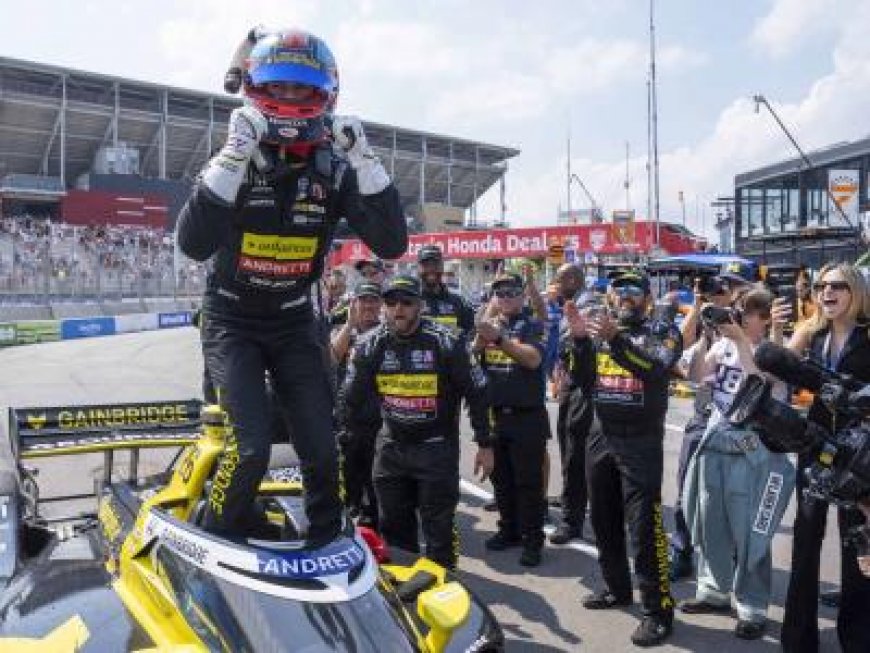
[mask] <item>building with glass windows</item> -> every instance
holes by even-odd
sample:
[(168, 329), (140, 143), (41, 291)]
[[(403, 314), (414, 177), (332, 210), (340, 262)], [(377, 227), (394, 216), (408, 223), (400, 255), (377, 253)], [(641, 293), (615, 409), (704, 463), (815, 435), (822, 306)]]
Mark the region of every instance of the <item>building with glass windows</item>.
[(839, 260), (854, 261), (866, 248), (861, 243), (861, 225), (870, 210), (868, 179), (870, 172), (870, 137), (856, 141), (840, 143), (807, 154), (812, 167), (797, 157), (737, 175), (735, 179), (733, 241), (737, 253), (763, 263), (795, 263), (818, 269), (826, 262)]

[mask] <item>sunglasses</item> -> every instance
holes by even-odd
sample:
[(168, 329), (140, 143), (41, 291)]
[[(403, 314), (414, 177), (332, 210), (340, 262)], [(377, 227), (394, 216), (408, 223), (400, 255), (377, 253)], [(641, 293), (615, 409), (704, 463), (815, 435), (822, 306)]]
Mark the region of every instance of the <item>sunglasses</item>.
[(504, 289), (499, 289), (494, 291), (494, 295), (499, 298), (516, 298), (522, 295), (523, 291), (521, 289), (511, 288)]
[(408, 297), (388, 297), (384, 299), (384, 304), (388, 307), (392, 308), (400, 304), (404, 307), (412, 307), (417, 305), (418, 301), (416, 298)]
[(613, 288), (615, 294), (620, 297), (624, 297), (639, 298), (645, 296), (645, 291), (641, 288), (636, 286), (626, 285), (624, 286), (620, 286)]
[(833, 291), (837, 292), (850, 291), (851, 289), (848, 283), (844, 281), (831, 281), (829, 282), (818, 282), (813, 284), (813, 288), (814, 292), (819, 293), (823, 292), (826, 287), (828, 287)]

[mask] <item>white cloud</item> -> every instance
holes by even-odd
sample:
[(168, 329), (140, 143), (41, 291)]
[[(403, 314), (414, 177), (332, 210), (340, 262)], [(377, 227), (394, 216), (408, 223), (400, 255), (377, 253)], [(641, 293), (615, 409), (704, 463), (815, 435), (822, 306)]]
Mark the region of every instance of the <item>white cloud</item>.
[[(723, 108), (710, 134), (695, 143), (689, 143), (660, 154), (660, 195), (662, 220), (679, 222), (682, 215), (677, 193), (684, 190), (689, 228), (701, 231), (700, 218), (696, 220), (695, 197), (699, 198), (700, 215), (706, 207), (706, 235), (713, 236), (713, 217), (708, 203), (718, 196), (733, 193), (734, 175), (798, 155), (764, 107), (757, 114), (751, 97), (737, 97)], [(843, 22), (833, 54), (831, 71), (808, 87), (803, 96), (795, 102), (783, 103), (770, 96), (769, 101), (804, 150), (808, 152), (841, 141), (853, 141), (870, 135), (865, 108), (870, 105), (870, 39), (865, 38), (870, 29), (870, 5), (853, 9), (848, 21)], [(525, 170), (527, 163), (521, 159), (512, 164), (507, 181), (508, 216), (529, 216), (529, 224), (552, 223), (558, 204), (565, 205), (565, 164), (563, 151), (535, 173)], [(624, 207), (625, 201), (621, 184), (625, 174), (625, 160), (594, 161), (574, 157), (571, 167), (585, 182), (600, 204), (608, 209)], [(632, 202), (639, 215), (646, 215), (646, 153), (630, 160)], [(497, 212), (496, 192), (482, 202), (478, 215)], [(588, 206), (588, 202), (575, 185), (572, 202), (575, 208)]]
[(843, 0), (774, 0), (771, 10), (756, 23), (751, 37), (754, 42), (775, 57), (782, 57), (798, 49), (814, 34), (831, 27), (850, 15), (855, 5), (854, 1), (847, 3)]
[(233, 53), (250, 28), (260, 24), (275, 28), (297, 25), (302, 26), (312, 23), (317, 13), (312, 5), (290, 4), (277, 0), (263, 0), (246, 6), (227, 0), (213, 0), (206, 4), (184, 3), (180, 15), (163, 22), (159, 29), (160, 54), (167, 60), (166, 69), (171, 71), (163, 81), (174, 85), (191, 87), (214, 92), (222, 92), (223, 78)]
[(379, 21), (355, 21), (342, 24), (337, 31), (334, 40), (334, 50), (339, 63), (344, 62), (358, 75), (378, 75), (401, 76), (417, 79), (425, 79), (451, 72), (461, 68), (463, 62), (457, 55), (456, 50), (451, 49), (450, 42), (434, 25), (416, 22)]

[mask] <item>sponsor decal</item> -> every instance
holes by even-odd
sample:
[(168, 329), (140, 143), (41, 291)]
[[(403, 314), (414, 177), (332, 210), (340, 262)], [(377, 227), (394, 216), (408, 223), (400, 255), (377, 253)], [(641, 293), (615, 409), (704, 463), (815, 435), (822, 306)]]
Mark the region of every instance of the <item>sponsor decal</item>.
[(614, 361), (609, 352), (597, 352), (597, 375), (595, 393), (598, 400), (608, 403), (616, 403), (638, 405), (643, 405), (643, 396), (644, 386), (643, 381)]
[(456, 315), (438, 315), (436, 316), (426, 316), (431, 320), (440, 324), (453, 328), (458, 328), (458, 319)]
[(514, 365), (514, 360), (507, 354), (495, 346), (488, 345), (485, 350), (484, 355), (484, 359), (487, 366), (495, 366), (508, 367)]
[(310, 552), (305, 550), (284, 553), (268, 552), (257, 552), (257, 564), (260, 574), (299, 579), (306, 579), (345, 574), (365, 563), (365, 553), (355, 541), (345, 538)]
[(209, 550), (203, 541), (198, 541), (184, 533), (174, 529), (167, 528), (161, 533), (160, 538), (161, 542), (177, 553), (198, 565), (202, 566), (206, 564), (209, 554)]
[(298, 129), (291, 127), (280, 127), (277, 131), (280, 136), (287, 138), (295, 138), (299, 133)]
[(434, 369), (434, 353), (430, 350), (412, 350), (410, 353), (411, 366), (416, 370), (430, 370)]
[(14, 324), (0, 324), (0, 346), (16, 344), (16, 328)]
[(25, 418), (26, 423), (28, 428), (35, 430), (38, 430), (44, 427), (47, 421), (47, 416), (44, 412), (40, 414), (27, 414)]
[(150, 443), (172, 443), (182, 446), (188, 444), (192, 441), (192, 435), (186, 434), (156, 433), (158, 434), (126, 433), (121, 432), (95, 436), (78, 437), (74, 439), (62, 436), (55, 438), (47, 438), (22, 437), (21, 445), (24, 457), (34, 457), (54, 451), (82, 449), (110, 446), (122, 446), (135, 444), (146, 446)]
[(241, 252), (248, 257), (273, 260), (277, 261), (310, 259), (316, 252), (318, 241), (317, 237), (284, 236), (243, 233)]
[(383, 395), (394, 395), (406, 397), (437, 397), (438, 391), (438, 376), (434, 374), (376, 374), (377, 391)]
[(386, 350), (384, 353), (381, 369), (384, 371), (396, 371), (400, 369), (400, 362), (395, 352), (391, 350)]
[(755, 519), (752, 530), (757, 533), (764, 535), (768, 535), (772, 527), (776, 509), (783, 488), (784, 478), (782, 474), (774, 472), (770, 472)]
[(308, 193), (310, 182), (309, 178), (305, 177), (300, 177), (297, 183), (296, 201), (300, 202), (304, 200), (308, 197)]
[(187, 413), (188, 407), (185, 403), (159, 406), (153, 405), (118, 407), (101, 407), (73, 410), (58, 410), (56, 418), (58, 427), (65, 430), (70, 430), (119, 427), (137, 425), (152, 425), (175, 424), (189, 421), (193, 417)]
[(168, 328), (190, 326), (192, 323), (192, 313), (188, 311), (178, 312), (158, 313), (158, 324), (159, 328)]
[(269, 481), (280, 483), (293, 484), (298, 484), (303, 482), (300, 466), (287, 466), (287, 467), (268, 469), (266, 476)]
[(294, 214), (291, 219), (292, 223), (298, 225), (319, 225), (323, 223), (324, 219), (322, 216), (312, 216), (305, 214)]
[(311, 186), (310, 194), (313, 199), (321, 201), (325, 199), (326, 196), (323, 185), (318, 182), (314, 182)]
[(72, 339), (105, 335), (113, 335), (116, 331), (114, 318), (102, 317), (96, 318), (81, 318), (62, 320), (60, 324), (61, 339)]
[(292, 206), (292, 211), (325, 214), (326, 212), (326, 207), (308, 202), (295, 202)]
[(312, 264), (311, 260), (301, 261), (291, 261), (282, 263), (272, 260), (241, 256), (239, 260), (239, 269), (247, 272), (275, 277), (289, 277), (306, 275), (311, 272)]

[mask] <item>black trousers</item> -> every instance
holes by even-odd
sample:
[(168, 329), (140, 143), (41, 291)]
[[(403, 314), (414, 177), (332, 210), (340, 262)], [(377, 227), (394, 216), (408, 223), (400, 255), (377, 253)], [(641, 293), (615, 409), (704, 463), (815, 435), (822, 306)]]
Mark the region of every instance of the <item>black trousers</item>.
[(582, 532), (588, 499), (585, 466), (586, 442), (593, 419), (593, 407), (589, 398), (585, 396), (581, 389), (576, 388), (560, 399), (556, 430), (561, 462), (562, 490), (561, 500), (564, 523), (572, 529)]
[(543, 465), (549, 430), (549, 420), (546, 408), (542, 406), (538, 409), (514, 413), (509, 413), (493, 408), (494, 442), (494, 467), (492, 479), (499, 516), (499, 530), (511, 536), (520, 536), (527, 547), (540, 548), (544, 542), (542, 505), (544, 499), (543, 476)]
[(338, 437), (342, 456), (342, 475), (344, 487), (344, 502), (353, 515), (366, 518), (377, 523), (378, 511), (373, 479), (373, 468), (376, 438), (380, 425), (376, 424), (369, 427), (358, 426), (351, 430), (346, 430)]
[(459, 445), (458, 440), (441, 438), (420, 443), (407, 443), (394, 441), (381, 433), (377, 438), (374, 468), (374, 486), (378, 504), (380, 531), (388, 544), (415, 553), (420, 551), (418, 536), (421, 525), (428, 558), (448, 568), (455, 568), (458, 558), (458, 534), (455, 524), (455, 516), (459, 495)]
[(310, 524), (308, 537), (313, 541), (325, 541), (340, 531), (342, 510), (338, 489), (338, 455), (333, 431), (332, 394), (323, 342), (312, 319), (272, 320), (207, 315), (202, 328), (203, 348), (207, 367), (220, 403), (229, 415), (232, 432), (215, 474), (203, 525), (209, 531), (229, 535), (242, 535), (259, 485), (267, 468), (272, 440), (274, 411), (266, 387), (267, 370), (281, 411), (287, 420), (292, 443), (299, 457), (305, 492), (306, 513)]
[(587, 450), (587, 470), (592, 524), (597, 541), (601, 571), (608, 589), (619, 598), (631, 597), (632, 587), (626, 546), (625, 525), (627, 520), (635, 555), (635, 569), (645, 614), (672, 615), (674, 602), (670, 594), (667, 542), (662, 521), (661, 490), (663, 467), (663, 426), (652, 425), (645, 434), (603, 431), (596, 423), (590, 433)]
[(700, 419), (696, 414), (686, 425), (681, 445), (678, 466), (678, 478), (677, 485), (678, 491), (674, 510), (675, 530), (672, 537), (671, 543), (675, 552), (684, 555), (690, 555), (694, 552), (690, 531), (686, 521), (682, 503), (682, 496), (688, 464), (698, 447), (707, 425), (707, 418)]
[[(820, 555), (825, 532), (829, 503), (804, 499), (802, 490), (807, 484), (801, 472), (811, 461), (802, 455), (799, 459), (797, 491), (798, 507), (794, 525), (792, 561), (781, 636), (782, 649), (788, 653), (815, 653), (819, 652), (818, 607)], [(857, 564), (857, 552), (854, 544), (844, 545), (843, 541), (850, 528), (864, 523), (864, 518), (858, 510), (839, 509), (838, 516), (841, 551), (841, 596), (837, 622), (838, 639), (844, 653), (865, 653), (870, 650), (870, 578), (863, 576)]]

